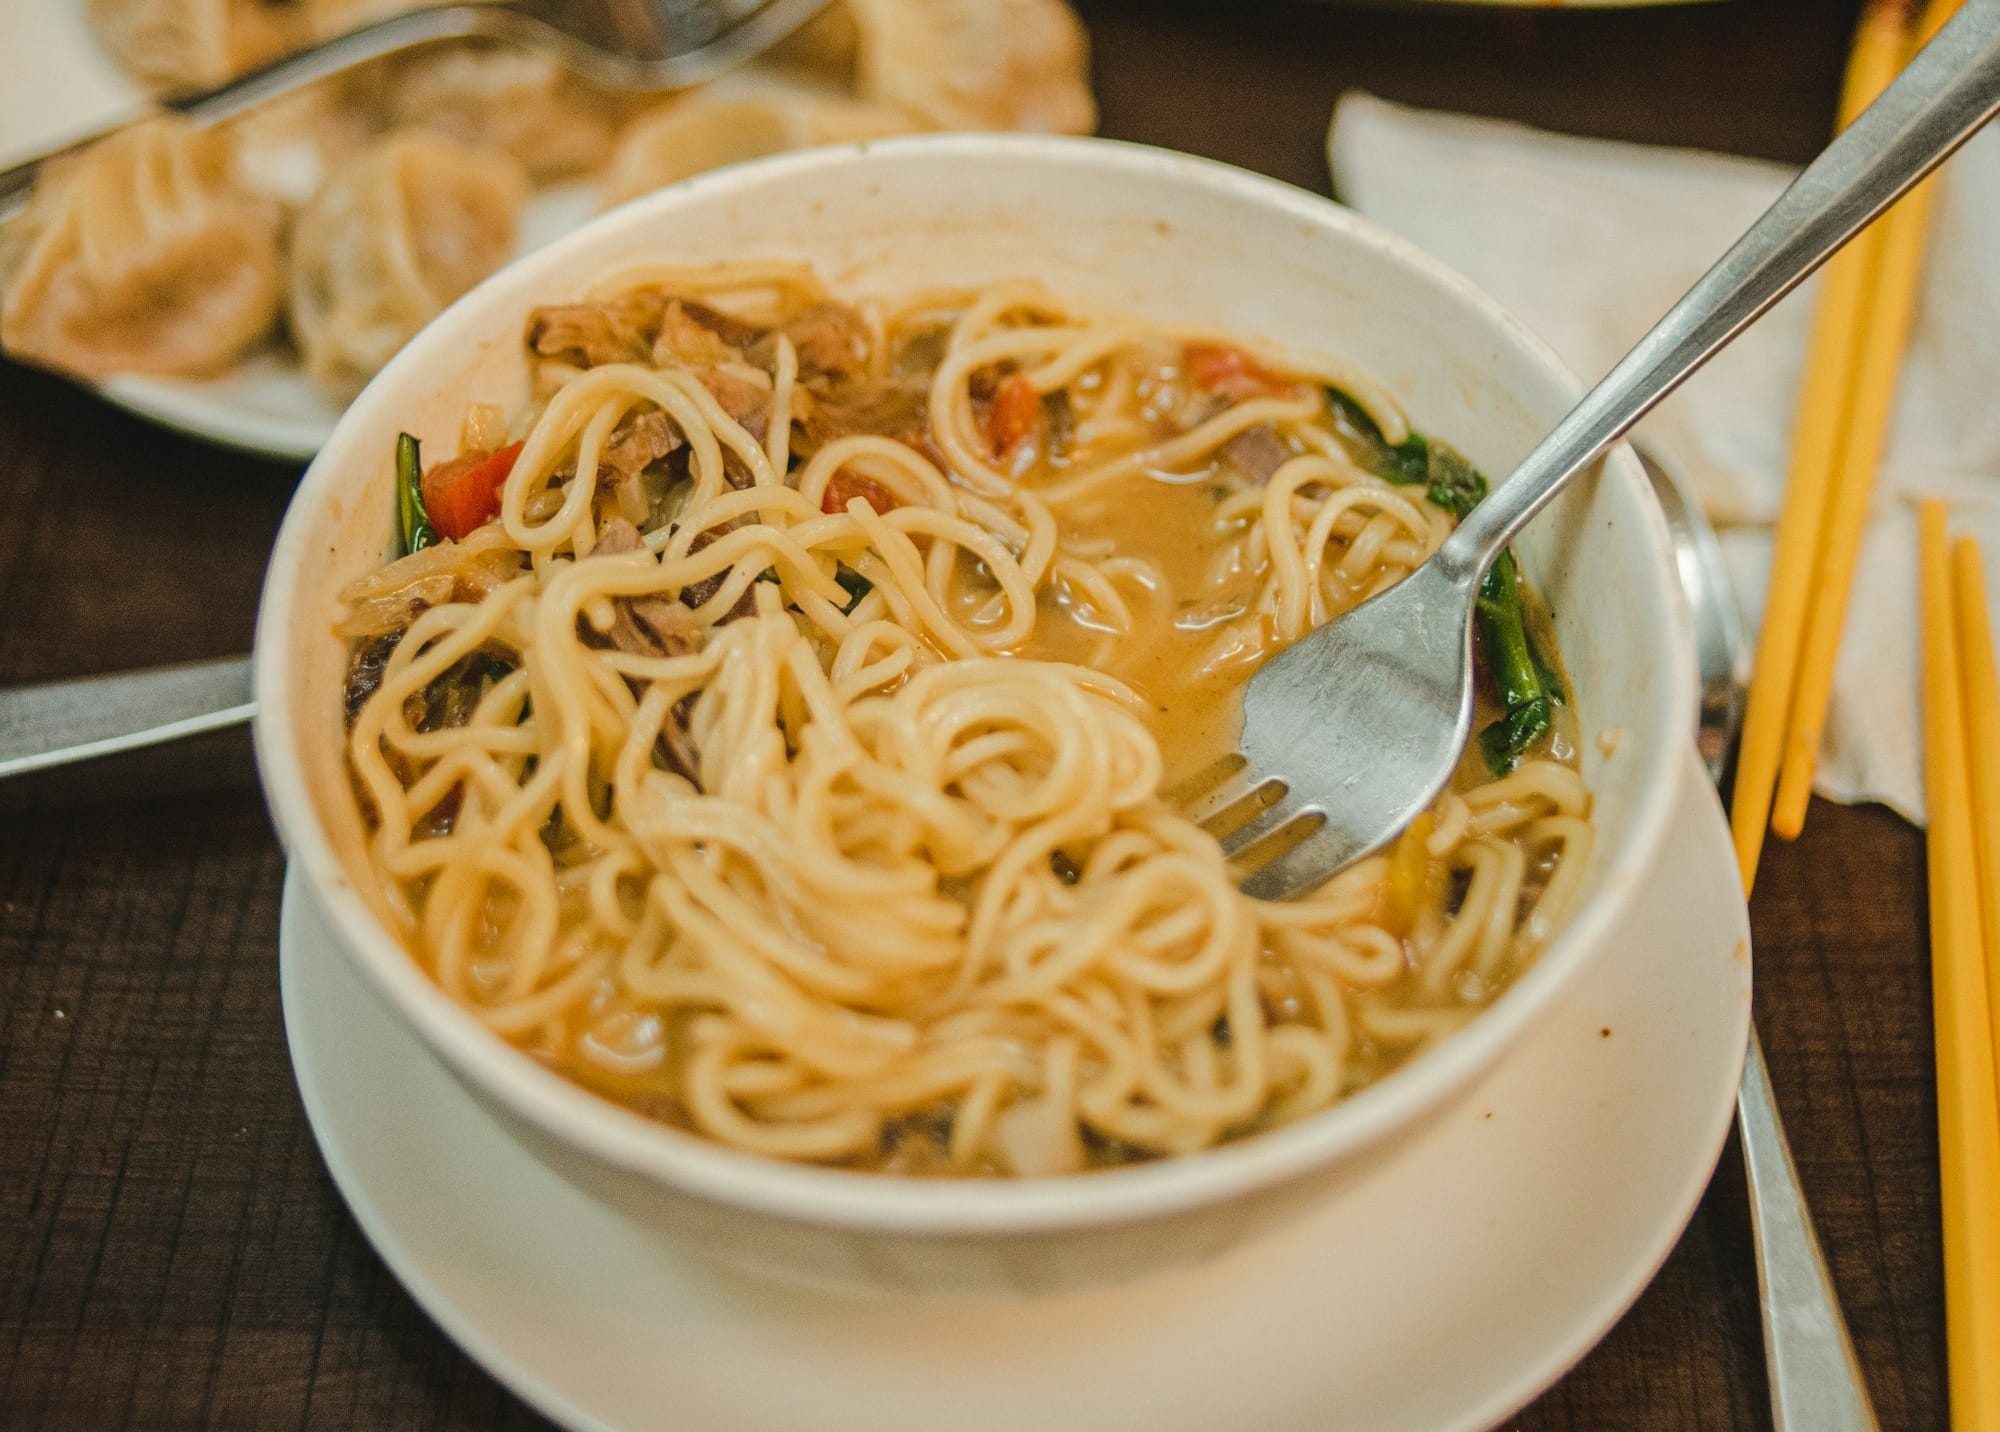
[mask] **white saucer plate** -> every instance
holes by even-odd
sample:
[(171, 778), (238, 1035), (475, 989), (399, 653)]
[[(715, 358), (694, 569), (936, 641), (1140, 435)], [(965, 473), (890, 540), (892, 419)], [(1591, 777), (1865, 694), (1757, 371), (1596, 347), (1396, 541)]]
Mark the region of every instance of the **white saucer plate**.
[(585, 1197), (515, 1144), (360, 981), (298, 880), (288, 880), (280, 947), (285, 1019), (305, 1108), (334, 1179), (373, 1244), (429, 1314), (492, 1374), (551, 1417), (573, 1428), (813, 1432), (1005, 1432), (1144, 1427), (1151, 1432), (1387, 1432), (1490, 1427), (1554, 1381), (1611, 1328), (1657, 1270), (1694, 1210), (1728, 1130), (1749, 1021), (1749, 931), (1727, 833), (1713, 794), (1690, 755), (1680, 810), (1652, 882), (1598, 962), (1544, 1024), (1436, 1127), (1298, 1222), (1191, 1273), (1064, 1298), (1005, 1302), (835, 1299), (748, 1281), (718, 1270)]

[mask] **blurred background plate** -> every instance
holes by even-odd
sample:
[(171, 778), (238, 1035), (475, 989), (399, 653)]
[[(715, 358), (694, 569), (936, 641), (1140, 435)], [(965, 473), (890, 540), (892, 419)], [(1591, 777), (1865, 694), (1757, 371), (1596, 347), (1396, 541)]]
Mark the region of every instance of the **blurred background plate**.
[[(3, 0), (8, 44), (0, 47), (0, 167), (142, 113), (146, 94), (114, 62), (91, 34), (83, 5), (71, 0)], [(285, 460), (309, 460), (328, 435), (344, 404), (305, 377), (288, 347), (275, 343), (222, 376), (200, 379), (121, 375), (96, 385), (106, 400), (174, 430), (234, 448)], [(538, 190), (524, 209), (517, 252), (527, 251), (576, 226), (600, 206), (588, 183)], [(1431, 8), (1628, 8), (1635, 5), (1691, 3), (1687, 0), (1328, 0), (1332, 3)]]
[[(84, 5), (63, 0), (5, 0), (8, 43), (0, 48), (0, 166), (5, 166), (143, 111), (147, 96), (96, 42), (87, 25)], [(97, 385), (107, 400), (170, 428), (231, 447), (278, 458), (304, 460), (315, 454), (342, 408), (306, 378), (287, 351), (274, 348), (256, 355), (224, 376), (202, 380), (123, 375)]]
[[(146, 94), (97, 43), (87, 24), (84, 6), (71, 0), (0, 0), (7, 44), (0, 45), (0, 168), (144, 111)], [(171, 429), (229, 447), (279, 459), (305, 461), (316, 453), (345, 405), (306, 377), (289, 348), (273, 343), (223, 375), (205, 379), (120, 375), (95, 384), (106, 400)], [(601, 206), (591, 185), (576, 183), (538, 189), (523, 210), (516, 253), (526, 252), (579, 225)]]

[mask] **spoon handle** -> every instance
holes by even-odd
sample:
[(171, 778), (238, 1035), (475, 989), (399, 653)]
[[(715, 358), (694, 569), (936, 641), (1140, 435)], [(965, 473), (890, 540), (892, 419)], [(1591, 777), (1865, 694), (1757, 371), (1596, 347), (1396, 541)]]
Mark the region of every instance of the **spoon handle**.
[(1570, 477), (1582, 470), (1682, 381), (1970, 137), (2000, 108), (2000, 0), (1970, 0), (1869, 108), (1830, 144), (1736, 243), (1453, 533), (1435, 557), (1453, 581), (1470, 586), (1508, 542)]

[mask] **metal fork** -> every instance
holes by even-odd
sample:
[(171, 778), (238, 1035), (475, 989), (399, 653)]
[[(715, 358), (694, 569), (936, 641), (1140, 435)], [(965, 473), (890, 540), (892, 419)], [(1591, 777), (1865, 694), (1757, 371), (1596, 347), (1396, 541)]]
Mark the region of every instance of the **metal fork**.
[(1262, 668), (1246, 687), (1240, 769), (1190, 811), (1221, 838), (1225, 851), (1255, 866), (1242, 883), (1252, 894), (1276, 899), (1316, 886), (1344, 865), (1386, 844), (1432, 803), (1456, 767), (1470, 731), (1473, 698), (1472, 611), (1480, 580), (1508, 543), (1568, 480), (1587, 467), (1659, 401), (2000, 110), (2000, 0), (1971, 0), (1863, 115), (1841, 133), (1720, 260), (1459, 526), (1430, 560), (1397, 586), (1316, 629)]
[[(442, 40), (489, 39), (549, 53), (579, 75), (611, 88), (647, 92), (673, 91), (701, 83), (763, 52), (826, 7), (830, 0), (473, 0), (394, 15), (297, 52), (208, 91), (163, 97), (158, 103), (205, 126), (223, 122), (268, 101), (376, 59)], [(138, 116), (0, 172), (0, 222), (22, 207), (43, 164), (76, 151), (150, 115)]]
[[(1797, 1173), (1756, 1028), (1752, 1025), (1738, 1095), (1738, 1130), (1751, 1212), (1773, 1432), (1880, 1432), (1866, 1384)], [(1697, 741), (1711, 779), (1720, 785), (1741, 728), (1746, 692), (1737, 666), (1744, 643), (1720, 547), (1704, 516), (1665, 469), (1642, 451), (1638, 452), (1666, 516), (1680, 576), (1694, 622), (1701, 687)]]

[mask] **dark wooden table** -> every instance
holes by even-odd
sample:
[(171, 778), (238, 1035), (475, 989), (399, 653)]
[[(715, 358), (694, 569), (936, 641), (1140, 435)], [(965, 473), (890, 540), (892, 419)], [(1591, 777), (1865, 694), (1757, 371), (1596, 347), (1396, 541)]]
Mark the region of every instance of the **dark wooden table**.
[[(298, 1104), (280, 1025), (276, 955), (282, 861), (249, 773), (246, 740), (232, 735), (176, 760), (139, 762), (83, 780), (0, 791), (0, 1428), (513, 1428), (545, 1425), (441, 1337), (372, 1253), (326, 1178)], [(1804, 160), (1826, 135), (1854, 5), (1833, 0), (1758, 0), (1621, 14), (1375, 13), (1270, 4), (1096, 0), (1084, 7), (1095, 38), (1104, 132), (1215, 155), (1324, 192), (1323, 129), (1335, 97), (1347, 88), (1586, 133)], [(1759, 1015), (1799, 1164), (1886, 1427), (1943, 1428), (1943, 1329), (1920, 836), (1891, 815), (1815, 805), (1806, 838), (1767, 857), (1755, 906)], [(39, 374), (0, 366), (0, 683), (243, 650), (266, 552), (296, 473), (172, 438)], [(1510, 1426), (1535, 1429), (1750, 1429), (1768, 1425), (1745, 1195), (1733, 1148), (1662, 1274), (1605, 1342)]]

